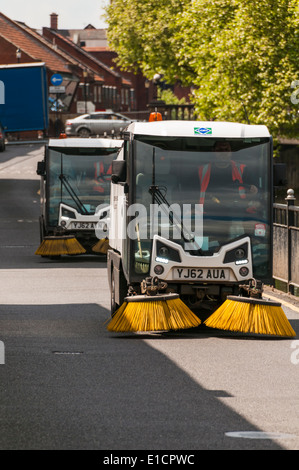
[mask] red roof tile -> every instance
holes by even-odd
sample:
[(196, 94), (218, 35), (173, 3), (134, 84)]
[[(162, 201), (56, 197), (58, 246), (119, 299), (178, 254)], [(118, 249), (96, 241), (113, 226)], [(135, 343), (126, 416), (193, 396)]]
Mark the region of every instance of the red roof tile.
[(10, 19), (1, 13), (0, 14), (0, 35), (13, 44), (22, 50), (34, 60), (38, 61), (39, 60), (45, 62), (47, 68), (53, 71), (68, 73), (72, 73), (71, 66), (71, 60), (69, 60), (60, 53), (54, 50), (52, 45), (36, 32)]
[[(84, 57), (86, 60), (86, 58), (94, 63), (94, 67), (99, 67), (102, 69), (104, 69), (109, 73), (117, 77), (119, 77), (119, 73), (115, 71), (106, 65), (106, 64), (95, 57), (86, 52), (85, 48), (82, 48), (75, 44), (69, 37), (65, 37), (65, 36), (59, 33), (59, 31), (55, 31), (47, 28), (44, 28), (44, 30), (48, 30), (53, 36), (53, 37), (57, 36), (60, 40), (64, 42), (70, 46), (81, 56), (82, 62), (84, 65)], [(60, 45), (60, 47), (62, 47), (63, 48), (64, 47)]]

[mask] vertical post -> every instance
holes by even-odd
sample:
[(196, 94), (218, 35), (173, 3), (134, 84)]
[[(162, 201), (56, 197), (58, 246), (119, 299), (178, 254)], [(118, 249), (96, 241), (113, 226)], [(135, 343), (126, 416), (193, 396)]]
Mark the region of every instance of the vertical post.
[(0, 105), (5, 104), (5, 86), (3, 81), (1, 79), (0, 81)]
[(285, 199), (287, 203), (287, 240), (287, 253), (288, 273), (288, 277), (287, 281), (288, 293), (294, 295), (294, 287), (291, 283), (292, 271), (292, 257), (291, 234), (291, 227), (294, 226), (294, 211), (289, 209), (294, 206), (295, 198), (293, 189), (288, 189), (287, 193), (287, 197)]
[(58, 123), (59, 119), (58, 110), (58, 95), (56, 92), (56, 103), (55, 101), (56, 108), (55, 112), (56, 116), (56, 122), (55, 137), (58, 137), (59, 135), (59, 127)]
[(84, 86), (84, 94), (85, 110), (85, 115), (87, 112), (87, 82), (88, 72), (86, 68), (83, 70)]
[(0, 341), (0, 364), (5, 364), (5, 349), (3, 341)]
[(86, 77), (84, 77), (84, 95), (85, 111), (85, 115), (87, 112), (87, 100), (86, 85)]

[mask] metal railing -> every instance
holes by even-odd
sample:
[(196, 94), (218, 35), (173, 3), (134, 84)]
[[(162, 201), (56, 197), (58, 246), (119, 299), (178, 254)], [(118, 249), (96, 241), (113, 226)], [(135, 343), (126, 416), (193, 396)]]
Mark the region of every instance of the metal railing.
[(299, 206), (295, 206), (295, 199), (293, 189), (287, 190), (286, 204), (273, 203), (273, 278), (286, 284), (288, 293), (293, 294), (299, 287)]
[(160, 112), (165, 120), (193, 120), (194, 106), (193, 104), (165, 104), (162, 100), (161, 102), (157, 101), (158, 102), (153, 102), (149, 104), (149, 108), (150, 112), (156, 111)]

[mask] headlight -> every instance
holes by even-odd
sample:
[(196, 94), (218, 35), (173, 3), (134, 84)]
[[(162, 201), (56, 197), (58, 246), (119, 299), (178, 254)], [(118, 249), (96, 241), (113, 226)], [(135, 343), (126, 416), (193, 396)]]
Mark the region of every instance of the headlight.
[(168, 258), (169, 254), (169, 249), (165, 246), (161, 246), (158, 251), (159, 257), (166, 258)]
[(235, 255), (236, 259), (243, 259), (245, 256), (245, 250), (243, 248), (239, 248), (235, 250)]
[(75, 212), (71, 211), (72, 210), (67, 209), (64, 207), (62, 207), (61, 214), (64, 218), (65, 217), (73, 219), (76, 219), (76, 216)]

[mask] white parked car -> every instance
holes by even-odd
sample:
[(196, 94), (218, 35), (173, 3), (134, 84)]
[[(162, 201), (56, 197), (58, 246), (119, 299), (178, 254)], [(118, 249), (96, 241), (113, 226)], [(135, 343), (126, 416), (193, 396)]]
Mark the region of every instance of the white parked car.
[(97, 135), (102, 136), (106, 134), (110, 136), (112, 135), (119, 135), (130, 123), (134, 121), (118, 113), (106, 111), (101, 111), (88, 114), (84, 114), (72, 119), (66, 120), (65, 133), (69, 136), (89, 137), (92, 135)]

